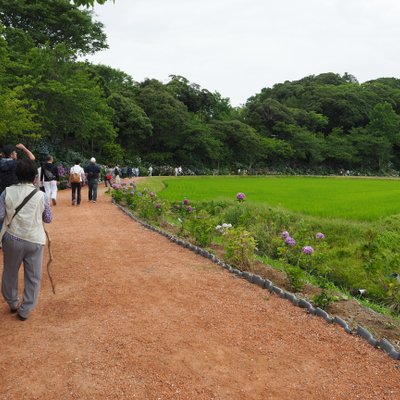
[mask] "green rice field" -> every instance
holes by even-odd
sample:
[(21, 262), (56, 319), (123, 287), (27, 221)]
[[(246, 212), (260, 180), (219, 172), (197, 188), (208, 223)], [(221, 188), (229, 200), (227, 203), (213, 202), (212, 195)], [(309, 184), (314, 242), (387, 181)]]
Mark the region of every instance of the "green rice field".
[(233, 201), (238, 192), (246, 193), (246, 202), (262, 204), (273, 207), (278, 207), (313, 216), (328, 218), (358, 221), (373, 221), (380, 218), (400, 213), (400, 179), (363, 178), (319, 177), (264, 177), (214, 176), (191, 177), (151, 178), (159, 182), (154, 182), (158, 188), (162, 188), (161, 181), (166, 185), (161, 191), (157, 190), (158, 195), (170, 201), (179, 201), (185, 198), (195, 201), (224, 200)]

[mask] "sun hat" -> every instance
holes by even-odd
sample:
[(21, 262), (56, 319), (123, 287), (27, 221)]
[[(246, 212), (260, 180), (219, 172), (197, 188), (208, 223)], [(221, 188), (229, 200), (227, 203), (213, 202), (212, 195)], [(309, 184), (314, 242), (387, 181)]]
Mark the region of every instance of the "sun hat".
[(96, 160), (93, 156), (90, 160), (91, 163), (96, 163)]

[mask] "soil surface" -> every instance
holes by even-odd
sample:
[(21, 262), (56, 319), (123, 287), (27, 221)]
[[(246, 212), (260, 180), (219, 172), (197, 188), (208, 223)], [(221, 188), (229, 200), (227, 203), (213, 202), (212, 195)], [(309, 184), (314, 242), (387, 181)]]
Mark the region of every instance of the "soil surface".
[(113, 205), (101, 187), (97, 204), (87, 202), (87, 188), (82, 191), (83, 201), (79, 207), (71, 205), (69, 190), (59, 192), (53, 223), (46, 226), (52, 241), (51, 246), (54, 259), (50, 268), (56, 287), (54, 295), (46, 272), (47, 254), (45, 258), (40, 302), (27, 321), (19, 321), (4, 302), (0, 303), (0, 400), (65, 399), (255, 399), (400, 399), (400, 363), (356, 336), (347, 334), (339, 325), (327, 323), (269, 292), (238, 278), (205, 259), (142, 227)]

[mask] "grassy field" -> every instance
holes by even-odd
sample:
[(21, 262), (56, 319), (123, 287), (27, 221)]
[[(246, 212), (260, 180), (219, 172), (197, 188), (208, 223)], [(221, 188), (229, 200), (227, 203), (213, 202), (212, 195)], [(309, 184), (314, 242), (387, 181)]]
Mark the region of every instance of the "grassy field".
[[(242, 192), (247, 195), (246, 202), (258, 203), (274, 207), (279, 207), (309, 215), (320, 217), (358, 221), (373, 221), (386, 216), (400, 213), (400, 181), (396, 179), (344, 178), (320, 177), (220, 177), (208, 177), (190, 177), (152, 178), (154, 187), (158, 195), (170, 201), (177, 201), (187, 198), (194, 201), (223, 200), (234, 200), (237, 192)], [(162, 191), (162, 181), (166, 186)], [(150, 180), (146, 180), (148, 185)]]

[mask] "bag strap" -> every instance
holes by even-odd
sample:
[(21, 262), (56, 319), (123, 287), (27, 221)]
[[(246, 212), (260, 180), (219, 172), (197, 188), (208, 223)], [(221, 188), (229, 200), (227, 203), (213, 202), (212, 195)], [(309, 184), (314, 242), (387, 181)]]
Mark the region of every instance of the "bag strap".
[(39, 191), (37, 188), (35, 188), (27, 195), (15, 210), (15, 211), (7, 226), (9, 227), (13, 219), (23, 207), (35, 194), (35, 193)]

